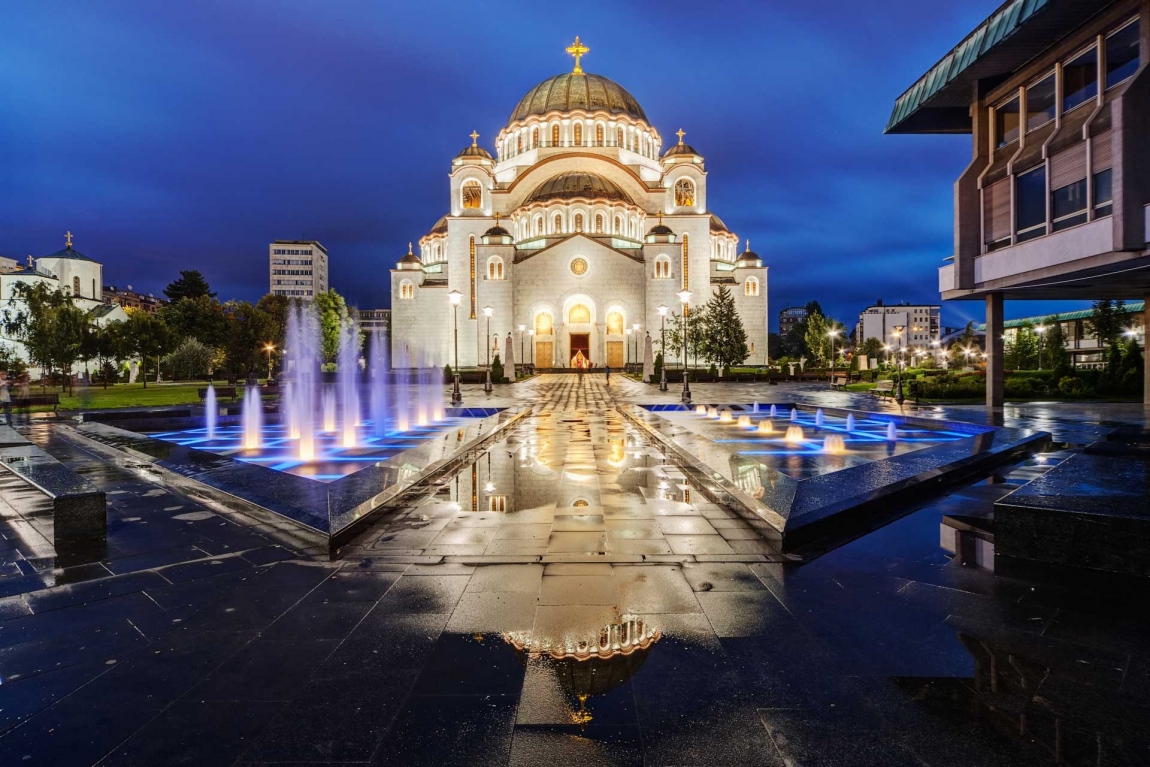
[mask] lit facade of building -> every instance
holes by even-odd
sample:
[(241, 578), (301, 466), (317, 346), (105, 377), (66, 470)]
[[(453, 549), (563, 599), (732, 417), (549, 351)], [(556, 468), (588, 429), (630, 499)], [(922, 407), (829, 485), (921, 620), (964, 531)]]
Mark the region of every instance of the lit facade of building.
[(1083, 2), (1076, 0), (1009, 0), (899, 98), (886, 128), (887, 133), (970, 133), (973, 159), (955, 184), (955, 241), (952, 261), (939, 269), (939, 289), (943, 299), (985, 300), (987, 316), (987, 405), (1002, 405), (1004, 376), (1004, 299), (1143, 299), (1150, 294), (1150, 78), (1150, 0)]
[(779, 315), (779, 332), (781, 336), (786, 337), (794, 327), (806, 321), (807, 317), (807, 310), (803, 307), (787, 307), (782, 310)]
[[(1029, 323), (1039, 335), (1049, 336), (1052, 323), (1060, 324), (1065, 341), (1064, 346), (1074, 367), (1089, 369), (1100, 369), (1105, 367), (1108, 349), (1090, 330), (1090, 320), (1094, 311), (1088, 309), (1005, 321), (1003, 333), (1005, 345), (1009, 346), (1015, 342), (1021, 329)], [(1141, 300), (1126, 305), (1123, 311), (1123, 341), (1133, 337), (1145, 350), (1145, 304)], [(975, 327), (977, 333), (985, 333), (985, 325)]]
[(318, 241), (275, 240), (269, 247), (269, 292), (274, 295), (310, 300), (318, 293), (327, 291), (329, 286), (328, 277), (328, 255), (326, 250)]
[[(731, 290), (751, 348), (750, 364), (765, 364), (767, 353), (767, 268), (748, 246), (740, 253), (738, 237), (707, 207), (707, 170), (702, 156), (677, 133), (678, 142), (662, 153), (662, 138), (632, 95), (611, 79), (583, 72), (577, 60), (587, 50), (577, 43), (568, 51), (577, 57), (574, 71), (546, 79), (523, 96), (495, 140), (495, 156), (473, 141), (450, 164), (450, 209), (392, 271), (393, 348), (438, 364), (454, 363), (453, 310), (448, 294), (458, 291), (459, 365), (480, 365), (512, 335), (517, 357), (522, 333), (530, 336), (523, 356), (541, 368), (570, 368), (579, 359), (598, 365), (622, 366), (635, 331), (659, 341), (660, 306), (681, 315), (680, 291), (690, 291), (690, 308), (699, 308), (723, 285)], [(668, 359), (677, 359), (680, 351), (668, 348)]]
[(153, 315), (164, 305), (169, 302), (165, 299), (157, 297), (152, 294), (144, 294), (134, 291), (131, 285), (123, 289), (114, 286), (104, 285), (103, 290), (103, 302), (125, 308), (140, 309)]
[(912, 347), (926, 349), (940, 340), (940, 305), (911, 305), (904, 303), (886, 306), (881, 300), (860, 312), (855, 334), (858, 343), (861, 344), (873, 337), (895, 348)]

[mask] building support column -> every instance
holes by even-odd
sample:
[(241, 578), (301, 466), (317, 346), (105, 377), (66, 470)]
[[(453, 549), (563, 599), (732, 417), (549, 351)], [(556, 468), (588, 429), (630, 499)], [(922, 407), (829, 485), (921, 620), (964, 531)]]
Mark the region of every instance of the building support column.
[(987, 357), (986, 376), (986, 403), (989, 408), (1000, 407), (1004, 404), (1004, 343), (1003, 339), (1004, 327), (1003, 309), (1004, 305), (1002, 293), (991, 293), (986, 296), (986, 332), (985, 341)]
[(1147, 348), (1150, 344), (1150, 291), (1145, 296), (1145, 300), (1143, 318), (1143, 347), (1142, 352), (1144, 360), (1144, 407), (1150, 411), (1150, 352)]

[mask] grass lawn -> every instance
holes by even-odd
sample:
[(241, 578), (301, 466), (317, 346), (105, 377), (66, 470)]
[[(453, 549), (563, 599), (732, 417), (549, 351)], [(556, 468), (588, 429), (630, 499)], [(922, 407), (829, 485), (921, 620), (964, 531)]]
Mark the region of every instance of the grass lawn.
[[(76, 386), (71, 396), (56, 387), (49, 387), (42, 391), (47, 393), (60, 392), (60, 410), (107, 409), (129, 407), (162, 406), (200, 403), (197, 390), (207, 384), (194, 383), (150, 383), (145, 389), (141, 383), (112, 385), (105, 389), (98, 385), (86, 387)], [(33, 394), (42, 393), (40, 387), (33, 386), (29, 391)]]
[(844, 387), (845, 391), (852, 392), (864, 392), (873, 390), (878, 385), (874, 382), (860, 382), (848, 384)]

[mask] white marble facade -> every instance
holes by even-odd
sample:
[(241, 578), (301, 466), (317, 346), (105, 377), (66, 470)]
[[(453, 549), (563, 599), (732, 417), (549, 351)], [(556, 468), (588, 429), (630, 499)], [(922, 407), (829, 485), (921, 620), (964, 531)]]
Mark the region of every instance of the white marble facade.
[[(683, 132), (667, 152), (661, 152), (662, 140), (635, 99), (614, 81), (583, 71), (577, 70), (544, 80), (522, 99), (495, 140), (495, 157), (478, 145), (477, 136), (450, 164), (450, 209), (391, 272), (394, 349), (431, 364), (453, 363), (451, 291), (458, 291), (459, 362), (463, 368), (486, 362), (486, 342), (502, 348), (511, 332), (518, 362), (522, 326), (526, 361), (541, 367), (567, 367), (580, 349), (597, 366), (630, 360), (626, 330), (638, 322), (640, 339), (648, 332), (659, 341), (659, 305), (680, 313), (679, 291), (690, 290), (692, 307), (700, 306), (724, 283), (734, 294), (752, 352), (746, 364), (765, 364), (767, 352), (767, 269), (755, 253), (739, 250), (739, 239), (707, 207), (707, 176), (703, 157), (683, 140)], [(677, 350), (668, 349), (668, 359), (678, 360)], [(491, 306), (490, 324), (482, 310)]]

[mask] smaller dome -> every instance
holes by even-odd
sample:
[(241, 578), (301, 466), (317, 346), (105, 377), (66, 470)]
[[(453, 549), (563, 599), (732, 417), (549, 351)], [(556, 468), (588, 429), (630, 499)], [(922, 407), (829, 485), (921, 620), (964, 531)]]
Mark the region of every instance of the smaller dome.
[(751, 267), (760, 267), (762, 264), (762, 258), (757, 254), (749, 249), (749, 239), (746, 242), (746, 248), (744, 252), (740, 254), (736, 261), (736, 266)]
[(728, 228), (722, 220), (714, 214), (710, 214), (709, 225), (710, 231), (717, 232), (729, 232)]
[(688, 155), (701, 156), (701, 154), (690, 145), (684, 144), (673, 145), (664, 155), (664, 158), (671, 157), (677, 155)]
[(457, 156), (457, 158), (478, 158), (490, 160), (493, 159), (489, 152), (485, 149), (476, 145), (470, 145), (461, 150)]
[(402, 257), (399, 261), (400, 268), (406, 268), (421, 267), (422, 263), (419, 258), (412, 251), (412, 243), (409, 242), (409, 248), (407, 254)]
[(504, 237), (511, 237), (510, 232), (497, 224), (486, 231), (483, 236), (485, 237), (493, 237), (497, 236)]
[(430, 230), (429, 234), (433, 235), (438, 234), (446, 234), (448, 230), (447, 218), (444, 216), (438, 219)]
[(662, 223), (658, 223), (649, 230), (647, 234), (649, 235), (662, 236), (673, 235), (674, 231)]

